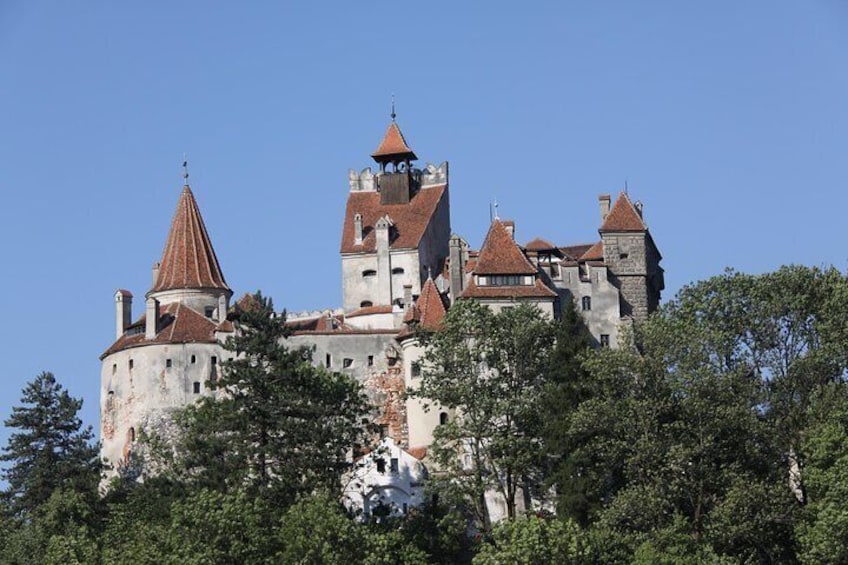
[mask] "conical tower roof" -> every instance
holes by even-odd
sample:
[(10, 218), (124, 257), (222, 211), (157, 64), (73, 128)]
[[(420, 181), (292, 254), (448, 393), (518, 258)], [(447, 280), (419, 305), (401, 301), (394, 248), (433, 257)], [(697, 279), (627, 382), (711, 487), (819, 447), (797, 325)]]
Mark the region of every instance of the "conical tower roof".
[(417, 160), (417, 156), (408, 145), (396, 122), (393, 120), (389, 125), (383, 138), (378, 148), (372, 155), (375, 160), (379, 162), (385, 161), (390, 162), (394, 160)]
[(638, 232), (647, 230), (646, 225), (627, 194), (623, 191), (619, 196), (603, 223), (599, 231), (604, 232), (629, 231)]
[(196, 201), (189, 186), (185, 185), (179, 199), (159, 268), (159, 273), (151, 292), (156, 292), (177, 289), (221, 289), (229, 291)]

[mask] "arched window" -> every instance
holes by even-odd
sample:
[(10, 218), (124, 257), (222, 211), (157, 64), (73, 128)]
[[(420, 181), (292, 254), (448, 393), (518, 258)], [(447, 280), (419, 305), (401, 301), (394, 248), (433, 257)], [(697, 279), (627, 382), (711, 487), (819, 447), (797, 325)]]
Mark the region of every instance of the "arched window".
[(360, 307), (363, 308), (369, 307), (373, 306), (373, 303), (371, 301), (365, 300), (360, 303)]
[(445, 425), (448, 421), (448, 414), (445, 412), (441, 412), (439, 416), (440, 424), (441, 425)]
[(582, 298), (582, 309), (583, 311), (587, 311), (591, 310), (591, 297), (585, 296), (583, 297)]
[(400, 267), (397, 267), (392, 269), (392, 275), (400, 275), (405, 273), (404, 269)]
[(362, 275), (364, 278), (376, 276), (376, 270), (370, 269), (362, 271)]

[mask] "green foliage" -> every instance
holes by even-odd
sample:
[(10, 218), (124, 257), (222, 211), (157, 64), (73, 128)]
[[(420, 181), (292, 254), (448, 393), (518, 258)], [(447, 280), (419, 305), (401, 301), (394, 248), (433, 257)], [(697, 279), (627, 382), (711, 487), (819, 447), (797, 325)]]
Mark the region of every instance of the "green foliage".
[(453, 422), (438, 427), (434, 434), (433, 456), (443, 473), (439, 481), (442, 489), (467, 501), (484, 529), (490, 526), (483, 495), (489, 489), (495, 489), (506, 500), (508, 517), (516, 517), (516, 496), (520, 488), (529, 494), (541, 484), (544, 461), (540, 404), (546, 389), (548, 358), (553, 345), (553, 335), (550, 324), (536, 308), (521, 306), (495, 314), (488, 308), (474, 301), (459, 301), (448, 311), (442, 331), (420, 335), (425, 350), (420, 388), (413, 394), (458, 412)]
[(521, 519), (499, 523), (492, 531), (491, 541), (482, 545), (479, 552), (473, 561), (474, 565), (536, 565), (555, 563), (564, 565), (588, 562), (589, 556), (579, 526), (575, 523), (566, 519), (546, 518), (529, 516)]
[(9, 504), (10, 511), (21, 516), (30, 514), (50, 499), (56, 489), (95, 491), (99, 477), (97, 449), (92, 443), (93, 436), (90, 428), (82, 429), (82, 423), (77, 414), (82, 405), (82, 400), (71, 397), (50, 372), (43, 372), (23, 389), (21, 401), (24, 405), (14, 407), (11, 415), (4, 423), (6, 427), (19, 430), (11, 434), (0, 460), (12, 464), (0, 472), (0, 478), (8, 482), (8, 487), (3, 493)]
[(252, 306), (242, 311), (236, 335), (225, 346), (235, 354), (234, 360), (224, 363), (217, 394), (187, 408), (179, 418), (183, 433), (178, 447), (177, 474), (199, 486), (225, 491), (247, 485), (250, 491), (284, 506), (291, 504), (300, 493), (311, 492), (317, 488), (337, 489), (342, 471), (349, 467), (348, 455), (352, 446), (362, 443), (366, 431), (362, 421), (370, 408), (359, 384), (349, 377), (312, 366), (310, 352), (300, 349), (289, 349), (283, 341), (287, 333), (284, 316), (275, 315), (271, 301), (258, 293), (252, 299)]

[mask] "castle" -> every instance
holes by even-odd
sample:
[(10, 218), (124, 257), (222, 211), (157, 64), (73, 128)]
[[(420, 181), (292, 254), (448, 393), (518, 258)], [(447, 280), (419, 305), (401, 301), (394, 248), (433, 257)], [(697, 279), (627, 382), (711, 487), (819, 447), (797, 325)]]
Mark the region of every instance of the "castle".
[[(476, 300), (498, 311), (522, 302), (533, 304), (548, 316), (556, 318), (567, 301), (574, 301), (598, 346), (616, 346), (620, 329), (632, 320), (641, 320), (657, 308), (664, 285), (660, 254), (642, 217), (642, 205), (621, 192), (613, 203), (610, 195), (599, 196), (600, 215), (599, 240), (585, 244), (562, 246), (538, 237), (521, 246), (515, 239), (515, 223), (494, 217), (479, 251), (451, 231), (448, 163), (414, 167), (417, 157), (404, 138), (394, 115), (373, 157), (380, 169), (349, 172), (349, 191), (341, 236), (343, 293), (341, 309), (289, 314), (290, 345), (312, 347), (314, 363), (359, 379), (374, 404), (376, 421), (382, 428), (392, 467), (401, 465), (420, 478), (434, 428), (454, 416), (446, 410), (425, 410), (419, 400), (405, 400), (405, 391), (417, 387), (422, 352), (414, 335), (414, 327), (436, 327), (455, 300)], [(116, 340), (101, 356), (101, 454), (112, 476), (132, 452), (139, 430), (162, 428), (170, 411), (211, 393), (221, 363), (232, 355), (220, 344), (237, 329), (227, 318), (233, 293), (225, 279), (191, 189), (186, 182), (180, 196), (160, 262), (156, 263), (142, 315), (134, 319), (132, 310), (133, 294), (124, 289), (115, 292)], [(390, 499), (397, 509), (420, 498), (419, 482), (400, 486), (376, 461), (364, 471), (375, 485), (370, 493), (349, 493), (365, 511), (378, 499)]]

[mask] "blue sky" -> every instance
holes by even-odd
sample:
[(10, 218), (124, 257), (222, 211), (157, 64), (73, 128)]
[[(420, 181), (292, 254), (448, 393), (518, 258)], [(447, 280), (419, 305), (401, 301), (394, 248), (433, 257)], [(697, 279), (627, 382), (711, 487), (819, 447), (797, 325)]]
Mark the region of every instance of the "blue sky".
[(501, 217), (515, 219), (521, 243), (540, 235), (559, 244), (593, 242), (599, 222), (597, 194), (622, 190), (626, 179), (632, 197), (644, 202), (646, 219), (664, 258), (668, 299), (684, 284), (720, 273), (727, 266), (760, 273), (787, 263), (848, 266), (845, 212), (848, 202), (848, 6), (841, 0), (668, 2), (419, 2), (258, 3), (216, 2), (39, 2), (7, 0), (0, 3), (0, 246), (2, 253), (0, 418), (7, 418), (24, 385), (42, 370), (52, 370), (74, 395), (85, 398), (84, 419), (98, 428), (99, 356), (114, 337), (113, 292), (120, 286), (141, 298), (150, 285), (152, 263), (160, 256), (180, 189), (182, 155), (188, 155), (192, 185), (228, 282), (237, 294), (260, 289), (290, 310), (339, 306), (341, 299), (339, 244), (349, 168), (365, 168), (388, 123), (391, 92), (397, 96), (398, 121), (421, 162), (450, 161), (452, 228), (478, 247), (487, 229), (490, 201), (498, 199)]

